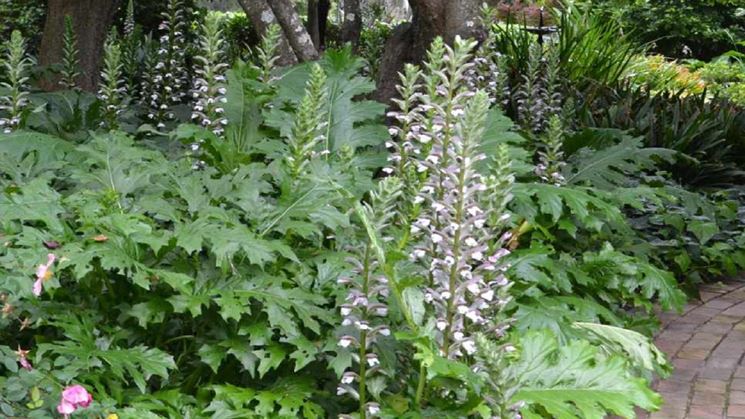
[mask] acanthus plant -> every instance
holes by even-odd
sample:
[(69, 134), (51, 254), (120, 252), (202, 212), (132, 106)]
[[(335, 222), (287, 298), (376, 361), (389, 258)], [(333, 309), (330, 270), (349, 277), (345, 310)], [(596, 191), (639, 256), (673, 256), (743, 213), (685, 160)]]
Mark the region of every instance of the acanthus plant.
[(152, 80), (143, 79), (143, 101), (150, 107), (146, 117), (155, 124), (157, 129), (162, 130), (166, 128), (166, 123), (176, 118), (173, 107), (183, 102), (189, 82), (189, 74), (186, 67), (187, 49), (186, 37), (187, 24), (185, 16), (188, 11), (181, 0), (169, 0), (167, 9), (163, 14), (164, 19), (159, 26), (161, 33), (155, 57), (151, 57), (153, 67), (151, 71)]
[(492, 11), (486, 4), (482, 11), (482, 23), (484, 27), (489, 28), (487, 38), (478, 48), (473, 57), (473, 66), (466, 71), (466, 82), (469, 89), (473, 91), (479, 89), (484, 90), (488, 94), (491, 104), (498, 104), (505, 109), (511, 101), (511, 93), (508, 74), (503, 53), (499, 51), (494, 42), (496, 35), (490, 23), (492, 18)]
[[(389, 325), (387, 299), (389, 295), (388, 279), (382, 269), (378, 254), (370, 236), (366, 235), (366, 239), (351, 250), (351, 257), (347, 259), (352, 266), (350, 274), (340, 278), (337, 282), (347, 288), (346, 300), (340, 307), (342, 318), (343, 334), (339, 340), (339, 346), (351, 349), (356, 368), (352, 366), (343, 373), (337, 391), (338, 395), (348, 394), (359, 401), (358, 413), (360, 418), (376, 417), (382, 408), (377, 400), (385, 386), (387, 378), (380, 367), (380, 356), (377, 349), (379, 340), (391, 335), (391, 329)], [(394, 239), (386, 234), (396, 217), (396, 204), (401, 195), (402, 183), (398, 177), (388, 177), (381, 181), (376, 189), (370, 193), (370, 203), (358, 206), (358, 215), (365, 218), (363, 223), (372, 227), (373, 231), (377, 232), (376, 238), (388, 243)], [(351, 415), (341, 415), (345, 418), (351, 418)]]
[[(326, 124), (326, 113), (328, 98), (326, 83), (326, 75), (320, 65), (316, 64), (311, 67), (310, 77), (306, 85), (305, 94), (301, 100), (297, 112), (297, 116), (292, 126), (291, 133), (288, 139), (288, 145), (289, 149), (286, 158), (287, 165), (289, 170), (290, 178), (294, 181), (300, 177), (313, 157), (319, 154), (317, 150), (319, 143), (325, 138), (323, 129)], [(319, 152), (321, 153), (329, 153), (328, 146)]]
[[(414, 203), (402, 206), (403, 225), (410, 230), (397, 247), (409, 249), (411, 258), (423, 278), (422, 297), (429, 306), (428, 317), (419, 333), (427, 335), (437, 355), (449, 360), (471, 364), (478, 349), (475, 338), (477, 333), (483, 333), (491, 340), (498, 341), (504, 338), (509, 322), (502, 321), (502, 311), (509, 301), (510, 282), (505, 275), (508, 265), (503, 261), (510, 252), (505, 247), (512, 235), (504, 232), (508, 218), (505, 207), (511, 198), (510, 188), (514, 178), (510, 172), (506, 146), (499, 146), (496, 158), (489, 161), (480, 148), (485, 129), (490, 102), (487, 92), (468, 90), (468, 75), (473, 66), (471, 52), (477, 44), (457, 38), (452, 49), (439, 39), (433, 41), (423, 73), (412, 66), (406, 68), (399, 91), (407, 95), (397, 102), (399, 110), (389, 114), (400, 123), (390, 131), (400, 141), (389, 144), (394, 153), (390, 161), (394, 163), (388, 172), (397, 174), (419, 190), (412, 197), (404, 194), (403, 201)], [(427, 390), (426, 366), (423, 362), (416, 391), (417, 404), (422, 401)]]
[(134, 33), (136, 28), (136, 23), (134, 17), (134, 0), (128, 0), (127, 8), (125, 18), (123, 24), (123, 32), (125, 37), (130, 35)]
[(526, 74), (522, 75), (522, 82), (517, 86), (515, 96), (517, 103), (517, 118), (524, 128), (535, 135), (545, 132), (548, 127), (548, 121), (551, 116), (562, 112), (562, 96), (559, 89), (559, 49), (551, 44), (546, 47), (540, 44), (533, 44), (529, 49), (529, 56)]
[(66, 89), (76, 90), (78, 89), (76, 80), (80, 74), (79, 69), (79, 52), (77, 46), (77, 37), (71, 16), (66, 15), (64, 22), (64, 30), (63, 39), (62, 58), (59, 84)]
[[(416, 204), (413, 200), (424, 178), (426, 168), (418, 164), (411, 156), (421, 153), (421, 148), (426, 145), (421, 143), (421, 137), (417, 136), (421, 129), (421, 110), (419, 106), (419, 102), (422, 74), (418, 66), (406, 64), (403, 72), (400, 77), (400, 84), (396, 86), (400, 97), (392, 100), (398, 109), (387, 114), (399, 125), (393, 125), (388, 129), (392, 139), (385, 144), (391, 152), (388, 159), (392, 167), (385, 168), (384, 171), (389, 174), (394, 173), (403, 180), (405, 197), (412, 199), (403, 199), (399, 201), (399, 210), (404, 214), (411, 214)], [(404, 216), (401, 221), (406, 222), (408, 217)]]
[(560, 186), (565, 184), (566, 180), (562, 172), (563, 169), (566, 165), (564, 154), (562, 150), (564, 137), (564, 128), (561, 118), (557, 115), (552, 115), (548, 122), (548, 128), (546, 132), (543, 136), (543, 143), (541, 144), (537, 153), (538, 157), (538, 164), (536, 165), (535, 172), (543, 182)]
[[(138, 83), (142, 75), (142, 68), (143, 63), (140, 57), (141, 45), (143, 38), (141, 27), (136, 24), (134, 16), (134, 0), (129, 0), (123, 27), (122, 38), (120, 44), (122, 59), (122, 70), (124, 81), (124, 86), (129, 97), (135, 99), (138, 97), (139, 89)], [(143, 51), (148, 52), (147, 48), (142, 48)]]
[(104, 107), (103, 112), (103, 118), (101, 125), (110, 129), (116, 129), (118, 126), (118, 117), (123, 111), (123, 102), (127, 92), (125, 86), (125, 82), (122, 77), (122, 54), (119, 42), (117, 40), (116, 32), (111, 32), (104, 45), (104, 53), (103, 66), (99, 84), (98, 97), (102, 102)]
[(421, 243), (411, 255), (421, 261), (431, 281), (425, 293), (425, 301), (431, 304), (436, 317), (437, 340), (442, 356), (454, 358), (475, 354), (476, 347), (472, 332), (476, 330), (503, 331), (500, 325), (491, 324), (492, 312), (504, 306), (508, 300), (502, 296), (510, 284), (504, 274), (503, 258), (510, 253), (501, 246), (510, 238), (510, 233), (500, 236), (494, 225), (487, 224), (492, 209), (479, 205), (488, 191), (483, 176), (476, 171), (476, 165), (487, 157), (477, 151), (479, 138), (483, 133), (488, 107), (488, 100), (485, 92), (479, 91), (471, 98), (471, 102), (466, 108), (462, 125), (457, 123), (454, 133), (447, 143), (438, 141), (442, 137), (436, 136), (434, 149), (425, 164), (429, 166), (430, 176), (420, 195), (424, 200), (425, 210), (413, 227), (424, 232)]
[(279, 53), (279, 49), (282, 35), (281, 28), (278, 24), (270, 24), (267, 28), (262, 38), (260, 46), (256, 51), (256, 56), (257, 60), (256, 69), (260, 72), (259, 81), (267, 85), (271, 84), (275, 80), (272, 74), (273, 70), (276, 68), (276, 64), (280, 57)]
[[(224, 104), (226, 100), (225, 72), (229, 65), (224, 62), (224, 46), (223, 33), (220, 27), (220, 20), (214, 15), (208, 16), (202, 27), (203, 31), (199, 39), (199, 54), (194, 57), (198, 66), (195, 71), (194, 84), (192, 95), (194, 100), (193, 111), (191, 118), (198, 124), (208, 129), (218, 136), (223, 136), (224, 128), (228, 121), (224, 114)], [(198, 149), (198, 144), (193, 148)]]
[(26, 49), (26, 42), (20, 32), (16, 30), (12, 32), (10, 41), (3, 65), (7, 76), (7, 81), (0, 83), (0, 85), (7, 89), (7, 96), (0, 96), (0, 111), (3, 111), (4, 117), (0, 117), (0, 129), (3, 133), (7, 134), (19, 128), (23, 122), (24, 111), (29, 103), (28, 94), (29, 96), (28, 87), (29, 74), (33, 61), (27, 56)]

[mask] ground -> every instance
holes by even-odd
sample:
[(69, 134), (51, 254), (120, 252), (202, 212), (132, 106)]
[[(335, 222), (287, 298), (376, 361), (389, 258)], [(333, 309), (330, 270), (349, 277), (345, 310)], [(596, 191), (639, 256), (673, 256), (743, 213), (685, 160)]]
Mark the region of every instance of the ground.
[(682, 314), (662, 313), (663, 328), (656, 338), (656, 343), (660, 349), (667, 353), (675, 368), (674, 372), (668, 379), (655, 383), (655, 389), (666, 399), (661, 411), (648, 415), (642, 415), (643, 418), (676, 419), (745, 418), (745, 324), (745, 281), (744, 277), (740, 280), (703, 286), (700, 301), (692, 301)]

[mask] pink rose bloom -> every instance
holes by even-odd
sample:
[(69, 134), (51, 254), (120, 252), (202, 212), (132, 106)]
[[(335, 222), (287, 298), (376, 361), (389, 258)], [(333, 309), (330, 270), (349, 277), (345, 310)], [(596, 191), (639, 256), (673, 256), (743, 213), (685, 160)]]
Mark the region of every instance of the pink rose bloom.
[(57, 411), (62, 414), (67, 418), (71, 414), (80, 408), (85, 408), (89, 406), (93, 399), (90, 393), (83, 387), (79, 385), (73, 385), (64, 389), (61, 396), (61, 400), (57, 407)]
[(66, 418), (76, 410), (75, 406), (63, 400), (59, 403), (56, 410)]
[(47, 256), (47, 263), (39, 265), (36, 270), (36, 276), (37, 280), (33, 283), (33, 294), (37, 297), (41, 295), (43, 287), (43, 282), (50, 279), (52, 276), (52, 272), (50, 269), (56, 259), (55, 255), (50, 252)]
[(62, 395), (63, 400), (76, 406), (77, 407), (88, 407), (92, 401), (92, 397), (90, 393), (83, 387), (79, 385), (73, 385), (63, 390)]

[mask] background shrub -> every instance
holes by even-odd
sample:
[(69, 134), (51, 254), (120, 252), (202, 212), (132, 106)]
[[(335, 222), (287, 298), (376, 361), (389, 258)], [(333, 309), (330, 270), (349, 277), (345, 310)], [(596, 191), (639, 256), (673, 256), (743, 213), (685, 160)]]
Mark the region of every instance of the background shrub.
[(609, 15), (616, 16), (627, 31), (640, 41), (651, 45), (651, 49), (668, 57), (710, 59), (736, 47), (738, 41), (745, 39), (745, 8), (740, 0), (638, 0), (632, 1), (603, 0), (591, 2)]

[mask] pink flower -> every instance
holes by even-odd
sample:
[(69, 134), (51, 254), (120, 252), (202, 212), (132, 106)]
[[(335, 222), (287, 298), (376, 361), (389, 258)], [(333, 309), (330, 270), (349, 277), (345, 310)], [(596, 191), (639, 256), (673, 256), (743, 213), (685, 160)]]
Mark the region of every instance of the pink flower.
[(36, 270), (36, 280), (33, 285), (33, 294), (37, 297), (41, 295), (44, 281), (51, 279), (52, 275), (52, 271), (50, 269), (56, 259), (55, 255), (50, 252), (47, 256), (47, 263), (39, 265)]
[(66, 388), (62, 393), (62, 399), (78, 407), (88, 407), (92, 401), (92, 397), (90, 393), (83, 387), (79, 385), (74, 385)]
[(17, 355), (19, 359), (18, 363), (22, 366), (21, 367), (29, 371), (33, 369), (33, 368), (30, 362), (27, 357), (29, 353), (29, 350), (24, 350), (19, 346), (17, 352), (16, 350), (16, 355)]
[(87, 408), (93, 400), (91, 394), (83, 387), (79, 385), (73, 385), (64, 389), (61, 396), (61, 400), (57, 407), (57, 411), (66, 418), (75, 411), (80, 408)]
[(63, 400), (62, 400), (58, 406), (57, 407), (57, 411), (61, 414), (63, 414), (65, 418), (68, 418), (70, 414), (71, 414), (76, 410), (75, 406)]
[(26, 357), (23, 357), (19, 359), (19, 364), (20, 362), (21, 367), (29, 371), (31, 371), (33, 368), (30, 362)]

